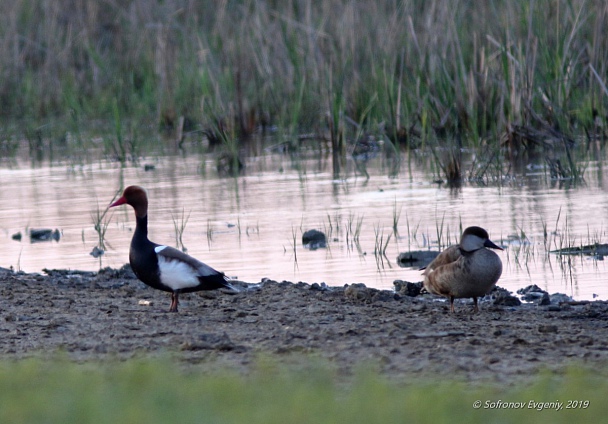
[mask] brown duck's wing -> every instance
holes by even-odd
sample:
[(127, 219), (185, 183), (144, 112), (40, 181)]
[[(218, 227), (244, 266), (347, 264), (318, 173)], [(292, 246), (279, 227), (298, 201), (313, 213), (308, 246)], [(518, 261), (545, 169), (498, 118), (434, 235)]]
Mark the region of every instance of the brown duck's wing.
[(459, 280), (462, 276), (462, 262), (464, 259), (461, 255), (460, 258), (455, 261), (447, 263), (434, 269), (429, 274), (425, 276), (424, 285), (428, 292), (440, 295), (449, 296), (455, 295), (454, 291), (459, 284)]
[(440, 253), (426, 268), (423, 273), (424, 277), (440, 267), (456, 262), (462, 255), (460, 250), (458, 246), (454, 245), (449, 247)]
[(424, 288), (431, 293), (439, 295), (448, 296), (453, 295), (453, 289), (455, 281), (455, 276), (459, 275), (460, 269), (462, 266), (461, 262), (465, 259), (458, 246), (452, 246), (441, 252), (427, 268), (424, 273)]

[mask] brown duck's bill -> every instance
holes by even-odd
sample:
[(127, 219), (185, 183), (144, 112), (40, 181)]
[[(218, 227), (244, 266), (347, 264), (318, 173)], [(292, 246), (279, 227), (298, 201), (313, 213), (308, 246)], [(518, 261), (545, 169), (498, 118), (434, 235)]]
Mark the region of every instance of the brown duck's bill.
[(110, 208), (113, 207), (121, 205), (126, 204), (126, 200), (124, 196), (122, 197), (121, 197), (116, 201), (109, 206)]
[(484, 243), (484, 246), (490, 248), (501, 250), (503, 250), (504, 249), (500, 247), (493, 243), (491, 240), (487, 239)]

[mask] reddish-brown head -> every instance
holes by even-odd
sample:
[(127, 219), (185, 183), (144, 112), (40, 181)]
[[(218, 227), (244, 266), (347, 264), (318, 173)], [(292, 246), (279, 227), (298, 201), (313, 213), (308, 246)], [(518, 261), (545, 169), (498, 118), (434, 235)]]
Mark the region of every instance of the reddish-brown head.
[(108, 207), (113, 207), (125, 204), (131, 205), (134, 209), (137, 217), (143, 217), (147, 215), (148, 203), (147, 194), (145, 189), (141, 187), (137, 186), (128, 186), (124, 191), (121, 197)]

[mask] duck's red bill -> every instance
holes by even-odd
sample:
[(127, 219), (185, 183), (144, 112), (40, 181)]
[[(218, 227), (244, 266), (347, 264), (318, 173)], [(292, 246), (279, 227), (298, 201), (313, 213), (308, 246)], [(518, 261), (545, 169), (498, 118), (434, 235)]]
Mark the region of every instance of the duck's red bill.
[(126, 200), (124, 196), (122, 197), (121, 197), (116, 201), (109, 206), (110, 208), (113, 207), (125, 204), (126, 202)]

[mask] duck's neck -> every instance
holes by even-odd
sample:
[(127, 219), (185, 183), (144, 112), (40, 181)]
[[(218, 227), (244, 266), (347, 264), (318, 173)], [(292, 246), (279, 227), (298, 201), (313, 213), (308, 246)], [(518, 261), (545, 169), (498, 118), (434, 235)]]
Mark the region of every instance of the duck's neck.
[(148, 241), (148, 221), (147, 214), (142, 217), (136, 215), (136, 225), (135, 232), (133, 238), (133, 242), (144, 242)]

